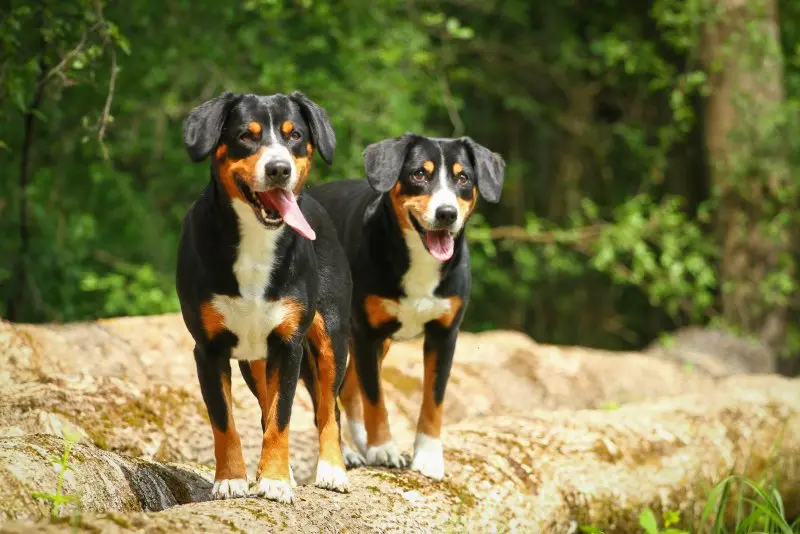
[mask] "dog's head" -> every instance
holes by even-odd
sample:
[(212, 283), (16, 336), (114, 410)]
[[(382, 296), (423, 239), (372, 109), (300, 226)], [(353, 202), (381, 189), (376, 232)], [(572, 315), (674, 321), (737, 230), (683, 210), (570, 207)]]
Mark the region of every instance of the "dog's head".
[(448, 260), (454, 252), (454, 239), (463, 229), (476, 204), (478, 193), (489, 202), (498, 203), (504, 178), (505, 162), (501, 156), (480, 145), (468, 137), (454, 138), (430, 138), (408, 133), (402, 136), (385, 140), (368, 146), (364, 153), (366, 175), (372, 188), (381, 193), (388, 193), (399, 224), (403, 230), (416, 230), (429, 252), (440, 261)]
[(266, 228), (278, 228), (285, 222), (310, 239), (315, 238), (314, 233), (300, 212), (295, 197), (301, 190), (310, 170), (312, 154), (316, 149), (327, 164), (332, 162), (336, 141), (329, 117), (323, 109), (299, 92), (261, 96), (252, 94), (236, 95), (230, 92), (225, 93), (195, 108), (184, 123), (184, 144), (192, 161), (199, 162), (211, 156), (216, 178), (220, 181), (225, 193), (235, 202), (240, 202), (250, 207), (255, 218)]

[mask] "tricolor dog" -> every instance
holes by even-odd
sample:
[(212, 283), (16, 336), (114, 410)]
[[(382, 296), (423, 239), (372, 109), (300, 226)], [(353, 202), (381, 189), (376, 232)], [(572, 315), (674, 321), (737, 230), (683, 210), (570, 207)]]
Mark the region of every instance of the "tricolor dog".
[(184, 321), (195, 342), (194, 356), (200, 385), (213, 430), (216, 467), (212, 496), (218, 499), (242, 497), (249, 493), (243, 454), (232, 411), (230, 359), (237, 360), (245, 381), (261, 405), (263, 440), (254, 493), (271, 500), (292, 502), (294, 482), (289, 461), (289, 423), (298, 378), (301, 374), (314, 402), (320, 449), (315, 485), (332, 490), (347, 491), (347, 481), (340, 443), (339, 411), (336, 399), (345, 372), (350, 314), (351, 278), (347, 260), (329, 217), (314, 199), (300, 193), (309, 172), (314, 151), (330, 164), (335, 150), (335, 135), (326, 112), (299, 92), (266, 96), (225, 93), (193, 109), (184, 125), (184, 143), (191, 160), (198, 163), (210, 157), (210, 181), (184, 217), (177, 267), (177, 288)]
[(352, 438), (369, 465), (404, 466), (405, 462), (393, 442), (379, 377), (382, 363), (392, 340), (405, 340), (424, 334), (424, 391), (411, 468), (437, 480), (445, 475), (441, 440), (442, 406), (458, 332), (469, 299), (471, 282), (469, 254), (463, 229), (480, 195), (490, 202), (498, 202), (503, 184), (505, 163), (502, 157), (466, 137), (453, 139), (429, 138), (409, 133), (368, 146), (364, 154), (367, 180), (348, 180), (325, 184), (308, 191), (329, 213), (347, 253), (353, 277), (350, 359), (341, 393)]

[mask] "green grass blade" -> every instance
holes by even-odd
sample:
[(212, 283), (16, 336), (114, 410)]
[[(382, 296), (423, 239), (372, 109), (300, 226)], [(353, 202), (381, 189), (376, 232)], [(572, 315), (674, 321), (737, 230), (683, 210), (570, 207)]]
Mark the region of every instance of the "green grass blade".
[(758, 513), (751, 513), (742, 520), (737, 526), (737, 532), (743, 532), (746, 534), (756, 533), (761, 531), (754, 530), (762, 516)]
[(780, 492), (778, 491), (776, 487), (772, 487), (771, 490), (772, 495), (772, 499), (775, 504), (775, 506), (781, 517), (785, 517), (786, 513), (785, 512), (784, 506)]
[(771, 531), (769, 522), (774, 522), (776, 527), (778, 527), (780, 532), (784, 534), (794, 534), (784, 518), (775, 511), (774, 507), (768, 506), (752, 499), (746, 499), (747, 502), (767, 516), (768, 521), (767, 530)]
[[(726, 507), (729, 496), (730, 486), (732, 481), (735, 480), (735, 476), (729, 475), (717, 487), (722, 489), (717, 504), (717, 508), (712, 529), (713, 534), (721, 534), (727, 531), (727, 530), (724, 524), (724, 511)], [(710, 497), (707, 507), (714, 502)], [(704, 510), (703, 518), (703, 522), (705, 522), (706, 515)]]

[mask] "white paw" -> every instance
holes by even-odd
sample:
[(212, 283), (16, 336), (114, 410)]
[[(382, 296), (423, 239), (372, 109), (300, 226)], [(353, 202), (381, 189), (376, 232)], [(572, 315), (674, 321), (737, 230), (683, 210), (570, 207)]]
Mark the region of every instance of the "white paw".
[(324, 460), (319, 460), (317, 467), (317, 471), (316, 475), (315, 486), (344, 493), (348, 492), (348, 479), (345, 470), (340, 467), (331, 464)]
[(358, 420), (352, 421), (348, 420), (348, 426), (351, 439), (362, 456), (366, 454), (367, 444), (367, 433), (363, 422)]
[(222, 480), (215, 481), (211, 493), (212, 499), (219, 500), (246, 497), (248, 493), (248, 482), (244, 479), (224, 479)]
[(264, 498), (282, 503), (289, 504), (293, 502), (293, 492), (291, 486), (286, 481), (263, 478), (259, 480), (256, 495)]
[(414, 454), (411, 466), (411, 469), (420, 473), (427, 477), (438, 481), (444, 479), (444, 464), (442, 443), (440, 439), (431, 437), (422, 433), (416, 435), (414, 450)]
[(342, 443), (342, 453), (346, 467), (349, 468), (358, 467), (366, 465), (366, 460), (363, 455), (358, 452), (347, 445)]
[(404, 468), (406, 465), (406, 461), (398, 452), (393, 442), (389, 441), (379, 446), (370, 446), (367, 451), (366, 456), (367, 464), (374, 466), (384, 466), (398, 468)]

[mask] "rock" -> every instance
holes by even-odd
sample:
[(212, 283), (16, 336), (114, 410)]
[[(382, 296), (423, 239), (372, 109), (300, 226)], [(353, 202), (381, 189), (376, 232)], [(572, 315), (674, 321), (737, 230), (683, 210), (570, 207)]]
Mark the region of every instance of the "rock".
[[(37, 417), (40, 411), (53, 414), (85, 430), (92, 441), (101, 448), (149, 459), (210, 464), (213, 460), (211, 436), (194, 369), (191, 340), (178, 314), (149, 317), (130, 317), (64, 325), (0, 324), (0, 400), (0, 426), (18, 426), (30, 433), (59, 433)], [(634, 353), (617, 353), (579, 348), (539, 345), (523, 334), (508, 330), (480, 334), (462, 333), (459, 340), (445, 406), (445, 423), (454, 423), (465, 418), (519, 410), (598, 407), (695, 391), (709, 383), (709, 379), (664, 362)], [(407, 450), (412, 445), (421, 398), (423, 363), (421, 341), (393, 344), (383, 370), (393, 434)], [(292, 422), (292, 435), (297, 477), (302, 481), (312, 478), (316, 438), (310, 400), (303, 388), (299, 387)], [(235, 414), (250, 472), (254, 473), (261, 445), (260, 408), (241, 378), (233, 377)]]
[(663, 339), (656, 340), (646, 349), (647, 353), (694, 368), (699, 372), (715, 377), (749, 373), (772, 373), (776, 371), (777, 361), (775, 353), (755, 339), (747, 339), (721, 329), (695, 326), (688, 326), (680, 329), (668, 335)]
[[(655, 356), (540, 345), (518, 332), (500, 331), (460, 336), (446, 402), (444, 437), (448, 478), (438, 485), (412, 472), (363, 469), (349, 471), (352, 493), (342, 496), (301, 484), (290, 507), (255, 499), (207, 503), (213, 451), (211, 433), (197, 384), (191, 353), (192, 344), (178, 315), (125, 318), (67, 325), (23, 325), (0, 322), (0, 508), (11, 522), (0, 528), (2, 532), (61, 531), (67, 524), (40, 522), (48, 516), (48, 507), (31, 493), (53, 491), (58, 476), (49, 464), (63, 447), (65, 428), (76, 427), (83, 439), (75, 448), (75, 470), (68, 473), (65, 491), (81, 496), (83, 507), (78, 530), (93, 531), (357, 531), (478, 531), (503, 526), (531, 532), (567, 532), (583, 523), (603, 527), (606, 532), (630, 532), (643, 506), (690, 513), (703, 503), (702, 489), (719, 480), (733, 468), (758, 476), (780, 470), (787, 505), (800, 502), (799, 382), (770, 376), (736, 376), (720, 379)], [(387, 402), (398, 446), (410, 453), (421, 396), (422, 343), (394, 343), (384, 366)], [(299, 387), (291, 427), (291, 453), (298, 483), (307, 483), (313, 475), (317, 442), (308, 396)], [(261, 442), (259, 407), (241, 379), (235, 376), (233, 392), (237, 424), (252, 478)]]
[[(203, 473), (191, 471), (169, 484), (152, 463), (126, 459), (115, 454), (83, 447), (71, 490), (83, 496), (85, 510), (136, 510), (136, 488), (148, 488), (150, 497), (138, 496), (141, 510), (163, 508), (183, 492), (195, 503), (170, 507), (156, 513), (82, 514), (78, 530), (127, 532), (202, 531), (228, 532), (365, 531), (486, 531), (496, 528), (530, 532), (566, 532), (575, 524), (592, 524), (609, 533), (637, 532), (638, 514), (645, 507), (699, 517), (704, 490), (733, 470), (752, 476), (778, 476), (788, 515), (800, 512), (800, 388), (795, 381), (774, 377), (730, 378), (704, 393), (621, 407), (615, 410), (535, 411), (528, 414), (471, 419), (446, 429), (448, 479), (436, 484), (413, 472), (364, 469), (350, 471), (353, 489), (347, 496), (300, 485), (295, 506), (286, 506), (255, 499), (214, 502), (203, 501), (210, 485)], [(3, 496), (2, 502), (39, 487), (52, 487), (55, 475), (47, 472), (42, 455), (57, 453), (59, 441), (51, 437), (4, 440), (0, 465), (5, 478), (7, 464), (22, 465), (22, 473), (30, 473), (19, 490)], [(0, 527), (0, 532), (50, 532), (54, 527), (46, 522), (34, 525), (14, 523)], [(18, 499), (11, 507), (36, 517), (45, 513), (31, 499)], [(119, 477), (119, 470), (139, 464), (146, 474), (141, 477)], [(119, 498), (109, 500), (102, 479), (111, 480)]]
[[(73, 445), (64, 479), (63, 494), (78, 497), (83, 512), (160, 511), (176, 505), (209, 499), (213, 472), (199, 467), (158, 463), (111, 453), (90, 445)], [(64, 440), (43, 433), (21, 437), (0, 439), (0, 519), (38, 519), (48, 514), (48, 503), (33, 496), (34, 492), (51, 493), (56, 490), (60, 469), (54, 469), (54, 461), (62, 456), (65, 445)], [(70, 505), (64, 505), (64, 513), (70, 513)]]

